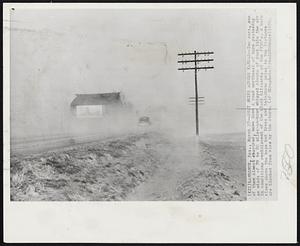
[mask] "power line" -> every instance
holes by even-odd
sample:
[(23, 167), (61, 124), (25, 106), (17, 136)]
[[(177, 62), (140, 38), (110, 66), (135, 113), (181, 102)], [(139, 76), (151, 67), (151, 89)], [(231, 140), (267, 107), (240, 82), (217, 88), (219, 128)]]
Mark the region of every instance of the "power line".
[(205, 70), (209, 69), (213, 69), (215, 67), (211, 66), (209, 67), (207, 66), (203, 67), (196, 67), (182, 68), (178, 68), (178, 70), (196, 70), (205, 69)]
[(214, 52), (199, 52), (193, 51), (195, 52), (185, 53), (179, 53), (178, 56), (191, 55), (207, 55), (214, 54)]
[[(207, 62), (214, 61), (214, 59), (198, 59), (200, 60), (196, 60), (196, 62)], [(195, 62), (195, 60), (180, 60), (182, 61), (178, 61), (178, 63), (182, 63)]]

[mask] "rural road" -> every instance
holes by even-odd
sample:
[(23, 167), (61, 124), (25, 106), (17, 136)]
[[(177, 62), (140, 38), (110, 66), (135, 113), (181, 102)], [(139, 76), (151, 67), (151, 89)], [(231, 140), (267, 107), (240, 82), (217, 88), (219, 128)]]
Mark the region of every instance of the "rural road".
[(181, 199), (179, 192), (177, 190), (178, 184), (191, 174), (194, 171), (203, 169), (202, 160), (203, 146), (197, 143), (195, 139), (188, 138), (186, 139), (173, 139), (172, 143), (173, 147), (169, 150), (168, 157), (166, 161), (156, 172), (152, 178), (148, 180), (144, 183), (137, 187), (133, 192), (129, 194), (126, 200), (133, 201), (137, 200), (141, 201), (149, 201), (162, 200), (166, 201), (179, 200)]

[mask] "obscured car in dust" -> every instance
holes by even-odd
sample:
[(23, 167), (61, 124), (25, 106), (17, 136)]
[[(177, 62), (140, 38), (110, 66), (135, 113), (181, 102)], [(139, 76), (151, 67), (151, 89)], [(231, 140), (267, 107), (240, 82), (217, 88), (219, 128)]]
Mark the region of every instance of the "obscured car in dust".
[(150, 117), (146, 116), (143, 116), (139, 118), (138, 125), (141, 126), (146, 126), (149, 125), (147, 126), (151, 125)]

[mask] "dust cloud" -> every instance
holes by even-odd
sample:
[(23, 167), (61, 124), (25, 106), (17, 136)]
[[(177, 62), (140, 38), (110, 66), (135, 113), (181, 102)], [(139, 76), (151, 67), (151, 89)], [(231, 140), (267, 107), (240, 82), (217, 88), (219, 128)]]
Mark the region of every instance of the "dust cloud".
[[(195, 130), (194, 106), (188, 104), (187, 98), (194, 95), (193, 73), (180, 73), (177, 69), (177, 52), (196, 49), (205, 50), (215, 50), (216, 70), (204, 72), (199, 75), (199, 94), (206, 97), (206, 104), (199, 109), (201, 132), (207, 133), (244, 131), (244, 114), (235, 109), (244, 105), (244, 42), (237, 42), (244, 32), (243, 22), (235, 21), (243, 19), (242, 14), (214, 10), (214, 12), (189, 10), (159, 10), (155, 12), (146, 10), (22, 10), (16, 8), (11, 14), (11, 61), (11, 135), (12, 139), (85, 134), (139, 131), (138, 118), (147, 114), (153, 122), (152, 129), (170, 132), (175, 135), (193, 135)], [(76, 94), (118, 92), (123, 93), (127, 101), (133, 105), (132, 112), (105, 119), (77, 119), (71, 114), (70, 105)], [(207, 24), (207, 18), (213, 18), (214, 22)], [(197, 34), (206, 33), (205, 37)], [(233, 69), (230, 64), (237, 64)], [(223, 40), (221, 46), (218, 40)]]

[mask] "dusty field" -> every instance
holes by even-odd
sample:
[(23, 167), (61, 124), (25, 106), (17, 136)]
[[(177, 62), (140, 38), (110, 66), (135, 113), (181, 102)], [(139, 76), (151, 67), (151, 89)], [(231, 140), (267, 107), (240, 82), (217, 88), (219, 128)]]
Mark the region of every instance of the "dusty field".
[(20, 156), (15, 155), (11, 157), (11, 201), (36, 201), (40, 200), (61, 201), (89, 201), (134, 200), (138, 201), (157, 200), (245, 200), (245, 151), (242, 144), (228, 144), (228, 142), (195, 142), (194, 138), (177, 139), (154, 132), (148, 132), (125, 136), (95, 143), (90, 143), (34, 155)]
[(12, 156), (11, 161), (11, 200), (31, 200), (74, 201), (83, 200), (87, 201), (94, 200), (123, 200), (128, 192), (139, 184), (152, 176), (157, 167), (161, 165), (164, 160), (164, 155), (160, 155), (159, 149), (168, 145), (165, 139), (160, 137), (153, 133), (149, 134), (143, 134), (124, 137), (98, 143), (86, 144), (79, 146), (69, 148), (65, 148), (59, 151), (47, 152), (42, 154), (23, 157), (19, 156)]
[(200, 143), (200, 151), (202, 159), (201, 166), (190, 175), (187, 179), (182, 182), (178, 188), (181, 194), (180, 200), (220, 200), (224, 201), (235, 200), (246, 200), (246, 176), (245, 149), (239, 146), (231, 146), (227, 144), (212, 144)]

